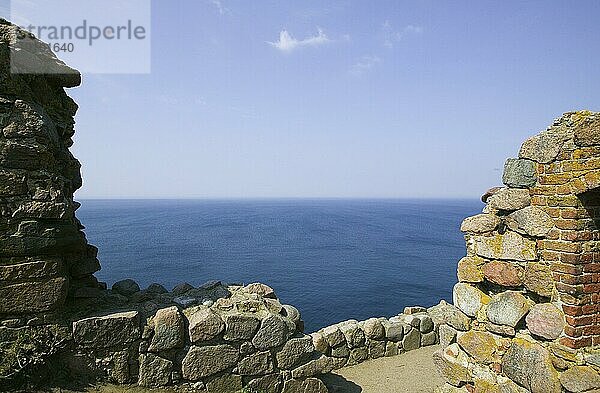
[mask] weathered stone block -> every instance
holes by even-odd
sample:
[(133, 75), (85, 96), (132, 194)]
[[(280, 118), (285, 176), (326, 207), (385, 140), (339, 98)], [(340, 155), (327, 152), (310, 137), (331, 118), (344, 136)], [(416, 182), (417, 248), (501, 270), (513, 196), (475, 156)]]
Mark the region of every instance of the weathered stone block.
[(502, 369), (506, 376), (518, 384), (528, 389), (533, 393), (561, 393), (561, 388), (558, 372), (553, 367), (550, 353), (545, 348), (538, 344), (532, 343), (521, 338), (517, 338), (512, 341), (511, 346), (502, 360)]
[(260, 320), (256, 317), (251, 315), (237, 314), (232, 314), (225, 317), (225, 330), (224, 339), (230, 341), (235, 341), (252, 340), (260, 324)]
[(158, 352), (183, 347), (185, 340), (185, 325), (184, 320), (176, 306), (158, 310), (153, 319), (154, 333), (151, 343), (149, 347), (149, 351), (154, 352)]
[(560, 126), (555, 126), (532, 137), (524, 142), (519, 153), (519, 158), (532, 160), (533, 161), (544, 164), (550, 163), (557, 158), (563, 146), (565, 141), (569, 139), (573, 134), (568, 128)]
[(89, 348), (98, 348), (121, 347), (127, 346), (137, 340), (141, 337), (140, 320), (139, 313), (136, 311), (127, 312), (112, 314), (105, 316), (86, 318), (73, 323), (73, 338), (78, 345)]
[(67, 293), (67, 279), (60, 277), (43, 281), (31, 281), (9, 285), (0, 285), (0, 314), (18, 314), (42, 312), (53, 310), (59, 307), (64, 303)]
[(528, 188), (534, 186), (537, 181), (536, 165), (533, 161), (525, 159), (517, 159), (511, 158), (506, 161), (504, 169), (503, 182), (507, 186), (515, 188)]
[(243, 375), (252, 376), (261, 375), (265, 375), (273, 372), (274, 367), (271, 358), (271, 354), (267, 351), (262, 352), (258, 352), (247, 356), (240, 360), (237, 367), (238, 374)]
[(528, 263), (525, 269), (524, 284), (527, 289), (541, 296), (547, 297), (551, 297), (553, 292), (554, 284), (551, 271), (549, 266), (539, 263)]
[(531, 197), (528, 189), (503, 188), (497, 192), (488, 199), (488, 206), (493, 209), (508, 211), (513, 211), (521, 209), (531, 205)]
[(322, 381), (316, 378), (308, 378), (304, 380), (299, 380), (293, 379), (285, 381), (283, 389), (281, 393), (327, 393), (328, 389)]
[(215, 346), (208, 346), (202, 347), (192, 346), (182, 361), (182, 374), (184, 378), (193, 381), (197, 381), (201, 379), (218, 373), (236, 365), (239, 355), (238, 350), (230, 345), (217, 345)]
[(261, 321), (261, 326), (252, 340), (252, 344), (259, 350), (265, 350), (277, 347), (285, 343), (289, 333), (288, 327), (283, 318), (278, 315), (271, 315)]
[(486, 304), (490, 302), (490, 297), (477, 288), (468, 284), (462, 283), (457, 283), (453, 289), (453, 304), (465, 314), (471, 317), (475, 317), (478, 311)]
[(472, 330), (458, 335), (457, 342), (464, 351), (474, 358), (476, 362), (480, 363), (489, 364), (500, 360), (502, 347), (504, 342), (501, 338), (490, 333)]
[(293, 338), (287, 341), (282, 348), (276, 355), (277, 364), (280, 369), (292, 369), (304, 361), (309, 360), (315, 350), (311, 336), (305, 336), (300, 338)]
[(581, 111), (573, 114), (571, 118), (575, 124), (574, 130), (575, 144), (579, 146), (589, 146), (600, 145), (600, 117), (598, 113), (594, 113), (587, 111)]
[(524, 276), (524, 269), (520, 266), (514, 263), (503, 261), (492, 261), (492, 262), (485, 264), (482, 269), (484, 275), (487, 280), (496, 284), (509, 287), (517, 287), (523, 284)]
[(138, 385), (151, 388), (165, 386), (169, 384), (173, 367), (173, 362), (166, 359), (164, 359), (152, 354), (142, 354), (140, 357), (139, 374)]
[(492, 236), (472, 236), (469, 240), (469, 246), (475, 254), (485, 258), (494, 259), (520, 261), (532, 261), (537, 259), (537, 253), (536, 242), (511, 231), (509, 231), (504, 234), (496, 234)]
[(562, 385), (567, 391), (575, 393), (588, 392), (595, 391), (600, 388), (600, 376), (592, 367), (579, 366), (575, 366), (560, 374), (560, 381)]
[(458, 264), (457, 275), (460, 282), (474, 283), (478, 283), (483, 281), (483, 273), (481, 269), (482, 265), (486, 262), (483, 258), (479, 257), (465, 257), (460, 260)]
[(225, 329), (225, 325), (221, 318), (218, 314), (211, 310), (202, 306), (201, 307), (193, 311), (189, 317), (189, 333), (192, 343), (197, 343), (210, 340), (216, 337)]
[(475, 233), (480, 234), (494, 231), (500, 224), (501, 220), (498, 216), (491, 214), (478, 214), (478, 215), (466, 218), (462, 223), (460, 230), (467, 233)]
[(433, 358), (435, 364), (439, 372), (449, 384), (456, 386), (460, 386), (468, 382), (472, 382), (473, 379), (469, 369), (468, 357), (456, 343), (434, 353)]
[(540, 237), (542, 238), (547, 236), (554, 226), (554, 221), (550, 215), (549, 215), (543, 210), (537, 207), (530, 206), (511, 213), (506, 221), (509, 228), (516, 232), (534, 237)]
[(532, 303), (521, 294), (521, 293), (513, 291), (507, 291), (493, 296), (488, 305), (486, 310), (489, 321), (495, 324), (515, 327), (527, 313)]
[(546, 303), (542, 304), (537, 304), (532, 307), (526, 318), (527, 327), (532, 334), (549, 340), (553, 340), (559, 337), (563, 330), (565, 325), (564, 314), (558, 307), (550, 303)]

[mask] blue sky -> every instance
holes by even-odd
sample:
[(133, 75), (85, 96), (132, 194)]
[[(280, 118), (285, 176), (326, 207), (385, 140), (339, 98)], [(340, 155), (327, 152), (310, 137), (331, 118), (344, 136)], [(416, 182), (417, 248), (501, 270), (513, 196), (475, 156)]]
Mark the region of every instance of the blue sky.
[(516, 155), (522, 140), (542, 130), (565, 111), (580, 109), (600, 110), (600, 2), (596, 1), (324, 1), (165, 0), (152, 2), (152, 73), (145, 75), (84, 75), (84, 85), (69, 92), (80, 105), (73, 151), (83, 164), (84, 187), (77, 194), (78, 198), (105, 197), (229, 197), (477, 197), (488, 188), (499, 183), (505, 158)]

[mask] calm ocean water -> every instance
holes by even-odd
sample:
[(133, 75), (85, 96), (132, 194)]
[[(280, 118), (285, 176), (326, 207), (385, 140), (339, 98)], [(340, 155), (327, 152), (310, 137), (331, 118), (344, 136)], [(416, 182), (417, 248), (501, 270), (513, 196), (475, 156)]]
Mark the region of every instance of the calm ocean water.
[(169, 289), (184, 280), (196, 286), (214, 278), (227, 282), (264, 282), (273, 287), (282, 301), (297, 306), (301, 312), (308, 332), (347, 319), (363, 319), (374, 316), (393, 316), (409, 305), (431, 306), (441, 299), (450, 299), (457, 261), (465, 254), (464, 240), (459, 230), (461, 220), (480, 211), (483, 205), (476, 201), (448, 200), (424, 201), (406, 200), (85, 200), (77, 215), (85, 226), (89, 241), (100, 248), (99, 257), (103, 268), (96, 276), (110, 285), (118, 279), (133, 278), (143, 287), (153, 282), (160, 282)]

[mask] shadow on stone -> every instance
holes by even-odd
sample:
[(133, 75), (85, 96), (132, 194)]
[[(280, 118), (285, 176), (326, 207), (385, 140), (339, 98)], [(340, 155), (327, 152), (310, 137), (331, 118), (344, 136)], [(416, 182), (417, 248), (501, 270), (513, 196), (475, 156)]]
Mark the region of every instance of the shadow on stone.
[(347, 380), (343, 377), (339, 375), (333, 374), (328, 374), (321, 377), (321, 380), (325, 383), (330, 393), (360, 393), (363, 391), (361, 387), (353, 382)]

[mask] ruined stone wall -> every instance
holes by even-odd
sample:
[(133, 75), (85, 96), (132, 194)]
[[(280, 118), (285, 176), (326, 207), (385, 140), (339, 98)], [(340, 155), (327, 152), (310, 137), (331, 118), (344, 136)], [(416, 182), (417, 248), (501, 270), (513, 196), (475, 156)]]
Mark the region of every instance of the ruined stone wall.
[[(487, 204), (482, 214), (467, 218), (460, 229), (466, 234), (467, 254), (458, 264), (458, 282), (453, 289), (453, 306), (447, 305), (447, 322), (440, 327), (440, 338), (443, 348), (435, 357), (436, 364), (449, 383), (440, 392), (582, 392), (600, 388), (599, 361), (594, 346), (600, 344), (600, 322), (598, 318), (600, 295), (600, 255), (599, 251), (600, 185), (600, 113), (584, 112), (566, 113), (542, 133), (526, 141), (521, 148), (518, 159), (509, 159), (506, 163), (503, 178), (505, 187), (492, 189), (482, 198)], [(469, 321), (463, 324), (456, 324), (457, 319)]]
[(10, 51), (16, 29), (5, 21), (0, 20), (0, 259), (0, 320), (15, 326), (45, 318), (63, 305), (69, 293), (73, 294), (78, 287), (97, 285), (91, 274), (99, 269), (95, 248), (87, 244), (81, 225), (74, 215), (79, 205), (73, 201), (73, 194), (82, 184), (79, 162), (69, 152), (74, 131), (74, 115), (78, 107), (65, 93), (63, 88), (80, 84), (80, 75), (57, 60), (44, 45), (28, 48), (37, 60), (54, 64), (58, 73), (50, 75), (21, 75), (10, 72)]

